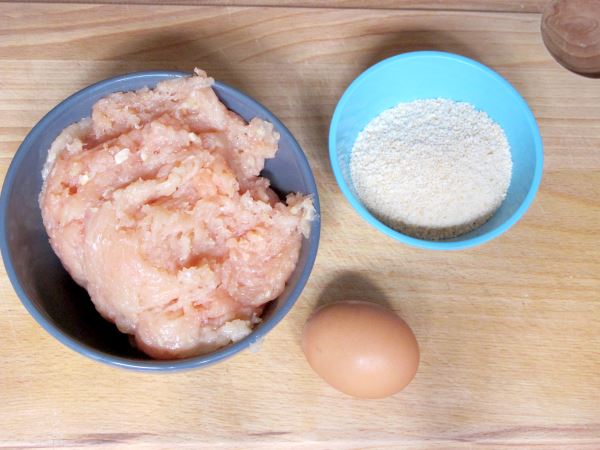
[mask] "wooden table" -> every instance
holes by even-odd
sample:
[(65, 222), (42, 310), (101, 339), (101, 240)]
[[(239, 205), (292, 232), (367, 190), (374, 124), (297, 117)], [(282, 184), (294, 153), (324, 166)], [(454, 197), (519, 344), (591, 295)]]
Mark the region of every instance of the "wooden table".
[[(323, 229), (319, 256), (308, 285), (293, 311), (267, 338), (258, 352), (246, 352), (208, 369), (176, 374), (134, 373), (98, 364), (65, 348), (38, 326), (20, 304), (3, 271), (0, 276), (0, 448), (104, 448), (303, 449), (370, 449), (529, 448), (600, 449), (600, 82), (571, 74), (554, 62), (544, 48), (539, 32), (541, 1), (413, 1), (409, 0), (283, 1), (288, 7), (242, 6), (254, 3), (277, 5), (278, 0), (223, 1), (229, 6), (201, 6), (182, 0), (183, 6), (0, 3), (0, 169), (3, 178), (13, 154), (30, 128), (56, 103), (78, 89), (109, 76), (146, 69), (192, 69), (196, 66), (258, 98), (285, 122), (305, 149), (318, 181), (322, 204)], [(418, 49), (438, 49), (464, 54), (495, 68), (524, 94), (540, 123), (546, 154), (543, 182), (537, 199), (522, 221), (503, 236), (477, 249), (448, 253), (419, 250), (396, 243), (364, 223), (343, 198), (330, 171), (327, 150), (328, 125), (335, 104), (348, 83), (368, 66), (390, 55)], [(362, 401), (349, 398), (328, 387), (310, 370), (299, 348), (300, 331), (316, 303), (344, 298), (385, 299), (411, 324), (421, 344), (422, 362), (415, 381), (402, 393), (386, 400)]]

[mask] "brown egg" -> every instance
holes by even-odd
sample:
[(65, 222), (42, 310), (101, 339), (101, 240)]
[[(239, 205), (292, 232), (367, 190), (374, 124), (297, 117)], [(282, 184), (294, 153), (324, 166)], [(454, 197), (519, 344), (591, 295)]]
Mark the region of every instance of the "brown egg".
[(302, 348), (309, 363), (316, 373), (332, 386), (344, 393), (361, 398), (383, 398), (397, 393), (410, 383), (416, 373), (419, 362), (419, 349), (415, 336), (407, 324), (392, 311), (374, 303), (358, 301), (345, 301), (324, 306), (313, 314), (305, 325), (302, 338)]
[(553, 0), (546, 5), (543, 14), (541, 28), (543, 40), (548, 50), (557, 61), (571, 71), (591, 77), (600, 77), (600, 0)]

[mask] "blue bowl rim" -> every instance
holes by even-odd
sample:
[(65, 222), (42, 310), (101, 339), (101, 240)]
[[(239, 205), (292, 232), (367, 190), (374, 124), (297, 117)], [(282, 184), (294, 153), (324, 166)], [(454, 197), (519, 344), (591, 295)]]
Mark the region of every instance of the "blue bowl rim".
[[(525, 213), (532, 203), (541, 183), (543, 168), (543, 149), (542, 140), (538, 125), (532, 112), (522, 95), (506, 79), (490, 68), (481, 63), (464, 56), (442, 51), (416, 51), (393, 56), (383, 60), (370, 67), (358, 76), (347, 88), (336, 106), (331, 122), (329, 132), (329, 152), (330, 162), (336, 180), (343, 194), (361, 217), (374, 227), (388, 236), (408, 245), (419, 248), (438, 250), (461, 250), (480, 245), (497, 237), (513, 226)], [(515, 102), (524, 112), (533, 135), (536, 160), (532, 182), (529, 191), (520, 206), (508, 219), (497, 227), (479, 236), (461, 240), (434, 241), (416, 238), (397, 231), (381, 222), (367, 210), (352, 192), (344, 179), (339, 165), (336, 145), (337, 133), (341, 112), (349, 101), (350, 96), (366, 78), (376, 72), (401, 61), (415, 58), (450, 59), (458, 61), (476, 68), (506, 87)]]
[(271, 317), (244, 339), (208, 354), (179, 360), (143, 360), (114, 356), (95, 349), (78, 341), (55, 326), (43, 312), (37, 309), (26, 294), (15, 272), (10, 253), (6, 233), (6, 215), (9, 197), (15, 182), (16, 167), (20, 164), (32, 142), (55, 117), (89, 94), (105, 90), (107, 94), (119, 91), (118, 86), (125, 81), (138, 78), (150, 78), (154, 80), (158, 77), (167, 79), (190, 76), (191, 73), (176, 71), (144, 71), (121, 75), (103, 80), (84, 88), (68, 97), (52, 109), (32, 128), (15, 153), (5, 178), (0, 196), (0, 249), (7, 274), (22, 304), (35, 320), (51, 335), (67, 347), (94, 360), (117, 367), (142, 371), (179, 371), (208, 366), (228, 358), (252, 345), (260, 342), (283, 318), (293, 307), (305, 286), (315, 262), (320, 238), (320, 205), (316, 183), (307, 158), (299, 144), (288, 129), (270, 110), (248, 95), (224, 83), (215, 80), (215, 85), (221, 90), (243, 99), (255, 109), (259, 111), (290, 141), (297, 152), (302, 167), (306, 169), (304, 175), (314, 193), (313, 200), (317, 214), (316, 218), (317, 224), (312, 227), (307, 261), (297, 282), (285, 303)]

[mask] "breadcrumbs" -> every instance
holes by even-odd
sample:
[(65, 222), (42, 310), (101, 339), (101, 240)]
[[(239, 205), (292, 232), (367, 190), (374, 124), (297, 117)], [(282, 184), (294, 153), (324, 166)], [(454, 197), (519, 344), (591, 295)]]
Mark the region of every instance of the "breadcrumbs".
[(350, 165), (352, 179), (356, 193), (368, 210), (389, 226), (401, 232), (417, 237), (436, 240), (454, 237), (472, 230), (489, 220), (505, 198), (511, 180), (512, 164), (509, 144), (503, 129), (484, 112), (476, 110), (471, 104), (444, 99), (428, 99), (399, 104), (383, 112), (371, 121), (358, 136), (353, 148)]

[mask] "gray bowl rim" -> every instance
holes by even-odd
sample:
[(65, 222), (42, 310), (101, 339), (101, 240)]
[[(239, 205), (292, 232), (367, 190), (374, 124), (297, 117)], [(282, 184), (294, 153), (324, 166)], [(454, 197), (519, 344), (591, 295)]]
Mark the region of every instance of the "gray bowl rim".
[(284, 304), (257, 329), (243, 339), (209, 354), (178, 360), (139, 360), (111, 355), (84, 344), (60, 330), (33, 304), (26, 294), (14, 269), (6, 235), (6, 216), (10, 194), (15, 184), (16, 169), (29, 149), (30, 145), (54, 118), (89, 94), (105, 91), (107, 95), (119, 91), (118, 87), (122, 82), (133, 79), (148, 78), (154, 83), (158, 82), (157, 78), (169, 79), (188, 76), (192, 73), (177, 71), (144, 71), (121, 75), (103, 80), (84, 88), (68, 97), (48, 112), (29, 132), (15, 153), (6, 175), (0, 196), (0, 250), (8, 277), (22, 304), (33, 318), (52, 336), (69, 348), (96, 361), (121, 368), (152, 372), (179, 371), (208, 366), (228, 358), (239, 352), (259, 343), (283, 318), (293, 307), (305, 286), (315, 262), (320, 238), (320, 205), (316, 182), (307, 158), (299, 144), (288, 129), (270, 110), (248, 95), (224, 83), (215, 80), (214, 85), (231, 96), (241, 99), (258, 111), (275, 126), (278, 131), (290, 141), (298, 156), (304, 176), (313, 192), (313, 201), (317, 213), (308, 242), (309, 248), (307, 261), (297, 282)]

